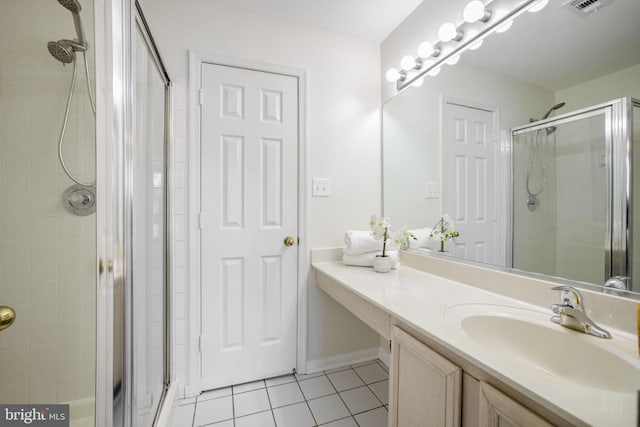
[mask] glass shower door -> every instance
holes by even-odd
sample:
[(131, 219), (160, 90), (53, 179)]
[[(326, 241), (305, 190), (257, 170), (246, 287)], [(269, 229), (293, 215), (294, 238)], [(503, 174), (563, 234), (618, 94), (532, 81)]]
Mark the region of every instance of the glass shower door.
[(167, 165), (169, 117), (169, 80), (154, 45), (142, 14), (138, 8), (132, 42), (135, 46), (132, 78), (134, 90), (134, 124), (135, 134), (131, 149), (132, 162), (131, 166), (132, 196), (131, 204), (132, 218), (132, 276), (131, 281), (132, 303), (132, 351), (133, 362), (132, 377), (133, 385), (131, 426), (148, 426), (154, 424), (169, 381), (168, 358), (168, 250)]
[(513, 132), (513, 268), (584, 282), (601, 284), (609, 277), (611, 234), (611, 145), (610, 106)]

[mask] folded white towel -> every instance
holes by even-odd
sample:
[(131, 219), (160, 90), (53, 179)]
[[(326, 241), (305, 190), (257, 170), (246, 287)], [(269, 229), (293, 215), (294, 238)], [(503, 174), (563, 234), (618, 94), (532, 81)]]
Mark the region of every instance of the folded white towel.
[(375, 240), (371, 235), (371, 231), (361, 230), (351, 230), (345, 232), (344, 241), (346, 245), (344, 252), (345, 254), (354, 255), (375, 251), (382, 251), (382, 240)]
[(407, 230), (415, 236), (417, 240), (410, 238), (408, 240), (410, 249), (425, 248), (436, 250), (439, 248), (439, 237), (436, 236), (432, 239), (428, 238), (432, 230), (431, 228), (420, 228), (422, 229)]
[[(345, 251), (343, 255), (343, 264), (348, 265), (356, 266), (373, 267), (374, 260), (376, 256), (381, 254), (381, 251), (374, 251), (365, 253), (357, 254), (349, 254)], [(398, 251), (387, 251), (387, 256), (391, 257), (392, 267), (393, 269), (397, 269), (400, 265), (400, 261)]]

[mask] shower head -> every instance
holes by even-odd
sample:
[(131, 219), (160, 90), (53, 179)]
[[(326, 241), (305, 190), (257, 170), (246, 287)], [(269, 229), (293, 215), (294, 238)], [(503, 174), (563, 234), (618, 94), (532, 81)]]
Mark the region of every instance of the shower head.
[(555, 110), (562, 108), (565, 104), (565, 102), (560, 102), (562, 103), (559, 103), (550, 108), (542, 118), (541, 120), (543, 120), (549, 117), (550, 114)]
[(65, 64), (69, 64), (75, 60), (75, 53), (74, 44), (71, 40), (64, 40), (52, 41), (48, 42), (47, 47), (50, 54), (57, 60)]
[[(543, 116), (542, 120), (548, 118), (551, 113), (555, 110), (557, 110), (565, 106), (565, 102), (562, 102), (555, 105)], [(557, 130), (557, 126), (552, 126), (547, 128), (546, 129), (547, 136), (548, 136), (552, 134)]]
[(82, 9), (80, 3), (76, 0), (58, 0), (59, 4), (60, 4), (67, 9), (73, 13), (78, 14)]
[(82, 9), (80, 3), (76, 0), (58, 0), (59, 4), (60, 4), (72, 13), (75, 27), (77, 35), (77, 41), (80, 47), (74, 50), (86, 50), (88, 46), (86, 41), (81, 19), (79, 14)]

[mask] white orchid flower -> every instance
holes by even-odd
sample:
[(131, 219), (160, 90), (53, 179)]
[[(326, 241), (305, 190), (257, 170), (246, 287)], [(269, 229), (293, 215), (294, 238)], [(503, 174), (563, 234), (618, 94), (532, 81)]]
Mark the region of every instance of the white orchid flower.
[(370, 219), (371, 234), (374, 239), (379, 240), (384, 239), (388, 229), (390, 226), (389, 219), (385, 217), (377, 217), (374, 213)]
[(391, 233), (391, 238), (395, 246), (401, 246), (412, 234), (407, 231), (407, 227), (405, 226), (400, 229), (395, 231)]

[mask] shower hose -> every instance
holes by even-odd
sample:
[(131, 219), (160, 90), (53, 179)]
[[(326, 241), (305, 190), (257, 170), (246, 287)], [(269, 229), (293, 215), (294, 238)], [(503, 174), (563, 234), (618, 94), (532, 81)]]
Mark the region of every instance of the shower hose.
[[(64, 139), (74, 91), (77, 79), (77, 67), (76, 60), (72, 60), (73, 66), (72, 79), (67, 99), (64, 117), (58, 143), (58, 158), (61, 166), (68, 177), (77, 184), (88, 187), (95, 187), (96, 183), (95, 182), (89, 183), (82, 182), (73, 176), (73, 175), (66, 164), (63, 157), (63, 149)], [(82, 51), (83, 56), (87, 87), (91, 108), (95, 119), (96, 113), (95, 102), (92, 95), (88, 63), (86, 53)]]

